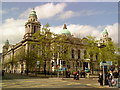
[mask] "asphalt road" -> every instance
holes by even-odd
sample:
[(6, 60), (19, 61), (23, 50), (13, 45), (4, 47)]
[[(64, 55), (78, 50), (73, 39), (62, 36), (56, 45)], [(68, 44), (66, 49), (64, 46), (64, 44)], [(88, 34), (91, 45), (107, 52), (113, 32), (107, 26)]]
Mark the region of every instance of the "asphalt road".
[(31, 77), (18, 75), (12, 74), (5, 74), (5, 76), (3, 76), (2, 84), (2, 88), (108, 88), (108, 85), (107, 87), (103, 87), (99, 86), (99, 82), (98, 84), (97, 80), (82, 78), (79, 79), (81, 80), (73, 80), (73, 78), (67, 78), (69, 79), (65, 78), (61, 79), (63, 78), (47, 78)]

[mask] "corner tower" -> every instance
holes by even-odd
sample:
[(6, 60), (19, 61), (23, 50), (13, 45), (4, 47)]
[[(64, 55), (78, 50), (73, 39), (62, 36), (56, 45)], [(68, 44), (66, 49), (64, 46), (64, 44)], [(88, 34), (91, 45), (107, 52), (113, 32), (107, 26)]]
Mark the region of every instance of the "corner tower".
[(100, 40), (101, 43), (107, 43), (107, 42), (112, 40), (109, 36), (107, 29), (104, 29), (102, 33), (102, 38)]
[(37, 18), (36, 11), (34, 9), (30, 12), (28, 20), (25, 24), (25, 32), (24, 39), (28, 39), (32, 37), (34, 33), (35, 33), (40, 30), (41, 26), (40, 22), (37, 20)]

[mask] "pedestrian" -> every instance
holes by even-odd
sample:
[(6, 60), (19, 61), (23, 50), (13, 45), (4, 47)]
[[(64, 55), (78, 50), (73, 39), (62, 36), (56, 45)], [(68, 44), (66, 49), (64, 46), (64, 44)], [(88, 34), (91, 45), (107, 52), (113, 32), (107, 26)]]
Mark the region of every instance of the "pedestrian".
[(86, 73), (84, 69), (83, 71), (83, 73), (84, 79), (86, 77)]
[(76, 71), (72, 74), (74, 74), (74, 80), (76, 80), (77, 71), (76, 73)]
[(109, 87), (112, 87), (112, 83), (113, 75), (112, 71), (110, 70), (108, 74), (108, 81)]
[(76, 80), (79, 80), (79, 71), (77, 71)]
[(83, 69), (80, 73), (80, 77), (82, 78), (82, 75), (85, 79), (86, 74), (84, 70)]
[(103, 75), (102, 71), (100, 71), (99, 76), (99, 80), (98, 81), (100, 84), (100, 86), (103, 86)]
[(109, 70), (113, 72), (115, 68), (112, 66), (111, 66)]
[(66, 78), (68, 78), (68, 71), (66, 71)]
[(119, 74), (117, 70), (114, 70), (113, 75), (116, 88), (119, 88), (119, 84), (118, 80)]
[(68, 78), (70, 78), (70, 71), (68, 71)]

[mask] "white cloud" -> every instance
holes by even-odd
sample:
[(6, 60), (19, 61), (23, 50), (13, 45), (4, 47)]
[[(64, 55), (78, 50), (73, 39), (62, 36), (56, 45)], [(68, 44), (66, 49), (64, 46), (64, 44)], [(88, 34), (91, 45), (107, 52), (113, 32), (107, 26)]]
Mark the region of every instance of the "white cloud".
[(71, 11), (66, 11), (62, 13), (61, 12), (60, 19), (66, 19), (74, 16), (75, 14), (75, 12)]
[[(66, 19), (77, 16), (87, 16), (98, 15), (106, 13), (109, 14), (114, 12), (109, 12), (102, 10), (104, 11), (89, 10), (82, 10), (74, 12), (75, 11), (68, 10), (66, 11), (65, 9), (67, 5), (66, 3), (56, 3), (58, 4), (52, 3), (48, 3), (34, 7), (35, 10), (37, 14), (39, 20), (40, 19), (48, 19), (54, 17), (55, 17), (56, 20), (65, 19)], [(30, 11), (31, 13), (32, 8), (29, 8), (18, 17), (23, 18), (28, 18)], [(16, 7), (15, 10), (17, 9)], [(14, 8), (13, 9), (14, 11)]]
[(118, 42), (118, 23), (116, 23), (112, 25), (109, 25), (105, 28), (108, 30), (110, 38), (111, 36), (113, 40), (113, 41)]
[[(44, 19), (52, 17), (62, 12), (63, 12), (63, 11), (66, 6), (66, 4), (64, 3), (60, 3), (56, 4), (52, 3), (48, 3), (43, 5), (37, 6), (36, 5), (35, 10), (37, 14), (39, 20), (40, 19)], [(30, 13), (31, 9), (30, 7), (29, 9), (28, 9), (23, 13), (19, 16), (21, 17), (28, 17), (28, 13)]]
[(5, 44), (3, 43), (8, 39), (9, 40), (11, 44), (15, 44), (22, 40), (25, 30), (24, 27), (25, 20), (20, 19), (22, 20), (18, 19), (16, 20), (12, 18), (8, 19), (7, 20), (6, 18), (5, 23), (2, 24), (0, 28), (0, 32), (3, 32), (1, 33), (0, 34), (1, 38), (2, 36), (2, 40), (0, 42), (0, 53), (1, 51), (1, 46)]
[[(9, 18), (11, 19), (6, 19), (4, 23), (2, 24), (0, 28), (0, 32), (3, 32), (1, 33), (0, 34), (0, 35), (2, 38), (0, 42), (0, 51), (1, 53), (1, 49), (4, 44), (4, 43), (7, 39), (9, 40), (11, 44), (15, 44), (22, 40), (22, 39), (24, 35), (25, 29), (24, 30), (24, 25), (27, 20), (21, 19), (17, 19)], [(76, 37), (85, 37), (89, 35), (95, 36), (96, 38), (100, 38), (102, 32), (103, 31), (99, 30), (105, 26), (92, 27), (94, 26), (86, 25), (72, 24), (68, 24), (67, 27), (68, 29), (71, 33), (73, 35)], [(116, 23), (112, 25), (109, 25), (106, 27), (108, 31), (111, 38), (116, 42), (118, 41), (118, 24)], [(50, 26), (51, 31), (55, 33), (59, 34), (62, 29), (63, 29), (63, 25), (59, 25), (61, 26), (51, 27)]]
[[(81, 37), (81, 38), (85, 37), (89, 35), (94, 36), (97, 38), (95, 39), (100, 39), (103, 29), (104, 31), (105, 26), (101, 26), (95, 27), (88, 25), (81, 25), (77, 24), (79, 25), (73, 24), (69, 24), (71, 25), (67, 25), (67, 28), (71, 33), (73, 35), (76, 37)], [(118, 24), (116, 23), (112, 25), (109, 25), (105, 28), (108, 30), (109, 36), (110, 37), (111, 37), (114, 42), (118, 42)], [(57, 27), (52, 27), (50, 28), (52, 32), (56, 33), (56, 34), (60, 33), (61, 29), (62, 31), (63, 26), (55, 26)]]
[[(89, 25), (81, 25), (77, 24), (79, 25), (73, 24), (69, 24), (71, 25), (67, 25), (67, 28), (71, 33), (73, 35), (76, 37), (82, 37), (80, 38), (90, 35), (97, 37), (100, 36), (100, 31), (96, 29), (96, 28)], [(58, 34), (59, 32), (60, 34), (60, 32), (63, 28), (63, 26), (59, 26), (57, 27), (52, 27), (50, 28), (52, 32), (54, 32)]]

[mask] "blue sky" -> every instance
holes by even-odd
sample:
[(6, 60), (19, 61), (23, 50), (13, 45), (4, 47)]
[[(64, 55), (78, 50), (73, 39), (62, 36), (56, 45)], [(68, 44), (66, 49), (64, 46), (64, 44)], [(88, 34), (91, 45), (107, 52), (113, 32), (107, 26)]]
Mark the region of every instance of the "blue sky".
[[(90, 25), (94, 26), (103, 25), (107, 25), (112, 24), (117, 22), (118, 18), (118, 13), (117, 15), (118, 9), (118, 3), (116, 2), (67, 2), (66, 5), (67, 5), (65, 9), (63, 10), (65, 11), (69, 10), (80, 13), (80, 12), (84, 11), (90, 11), (94, 13), (91, 15), (84, 15), (85, 12), (83, 14), (83, 15), (77, 15), (77, 16), (62, 20), (63, 19), (56, 19), (59, 17), (54, 16), (50, 18), (44, 19), (39, 20), (44, 24), (47, 22), (48, 22), (53, 26), (60, 25), (66, 22), (67, 23), (73, 24)], [(5, 19), (9, 18), (13, 18), (18, 19), (20, 14), (22, 13), (29, 8), (34, 8), (34, 7), (42, 5), (48, 3), (46, 2), (34, 2), (36, 3), (30, 2), (25, 2), (27, 3), (23, 2), (24, 3), (16, 2), (18, 3), (12, 2), (3, 2), (3, 5), (2, 10), (7, 12), (5, 13), (7, 14), (4, 14), (2, 18), (3, 18), (3, 23)], [(56, 4), (58, 3), (53, 3)]]
[(99, 39), (101, 38), (101, 34), (105, 27), (108, 30), (109, 34), (109, 36), (114, 40), (112, 41), (118, 42), (118, 2), (3, 2), (2, 5), (2, 10), (0, 10), (0, 14), (2, 14), (2, 23), (0, 29), (0, 36), (3, 37), (1, 41), (0, 42), (0, 52), (2, 52), (2, 49), (1, 49), (7, 39), (9, 40), (10, 44), (15, 44), (21, 41), (23, 38), (25, 30), (24, 26), (28, 19), (29, 14), (34, 7), (37, 14), (38, 19), (41, 23), (42, 25), (46, 25), (44, 24), (49, 23), (51, 27), (50, 28), (51, 31), (58, 34), (62, 30), (64, 22), (65, 24), (66, 22), (69, 31), (76, 37), (78, 37), (82, 38), (89, 35), (95, 36), (98, 40)]

